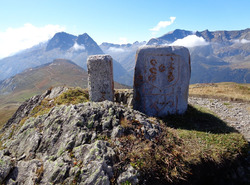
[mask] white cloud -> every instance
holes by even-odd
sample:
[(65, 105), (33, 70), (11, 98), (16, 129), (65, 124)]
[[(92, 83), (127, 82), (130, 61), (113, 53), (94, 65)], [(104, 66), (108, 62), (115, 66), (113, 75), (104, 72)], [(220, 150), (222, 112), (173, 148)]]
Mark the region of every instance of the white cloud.
[(238, 40), (240, 39), (236, 39), (232, 41), (235, 43), (245, 44), (250, 43), (250, 40), (244, 39)]
[(206, 41), (205, 40), (204, 38), (196, 36), (197, 35), (190, 35), (186, 37), (185, 38), (176, 40), (176, 41), (169, 45), (176, 46), (192, 47), (198, 46), (202, 46), (210, 44)]
[(107, 50), (110, 52), (125, 52), (125, 50), (121, 48), (111, 47)]
[(73, 49), (77, 51), (80, 50), (85, 50), (85, 46), (83, 44), (79, 45), (80, 44), (75, 43), (73, 47)]
[(250, 43), (250, 40), (244, 39), (243, 39), (239, 42), (243, 44)]
[(171, 25), (172, 23), (173, 25), (174, 20), (175, 22), (176, 17), (170, 17), (170, 21), (161, 21), (153, 28), (149, 30), (152, 31), (156, 32), (160, 30), (162, 28), (164, 28)]
[(42, 42), (46, 41), (52, 37), (53, 37), (55, 33), (66, 30), (65, 29), (65, 28), (61, 26), (57, 25), (53, 25), (49, 24), (42, 27), (37, 27), (29, 23), (26, 24), (25, 23), (22, 27), (16, 28), (9, 28), (5, 31), (0, 31), (0, 58), (3, 58), (15, 53), (21, 50), (29, 48)]

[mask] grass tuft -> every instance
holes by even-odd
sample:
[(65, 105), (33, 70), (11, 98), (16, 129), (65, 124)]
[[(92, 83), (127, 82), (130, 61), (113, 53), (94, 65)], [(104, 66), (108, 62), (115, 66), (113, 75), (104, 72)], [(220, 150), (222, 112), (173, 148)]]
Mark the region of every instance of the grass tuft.
[(39, 115), (41, 115), (45, 114), (49, 112), (51, 108), (57, 105), (63, 105), (76, 104), (85, 102), (89, 101), (89, 96), (87, 90), (85, 90), (78, 88), (70, 88), (70, 89), (60, 95), (54, 99), (45, 99), (36, 107), (31, 111), (30, 115), (36, 117)]
[(84, 90), (80, 88), (73, 88), (75, 89), (70, 89), (67, 91), (63, 93), (58, 97), (55, 100), (55, 104), (59, 105), (64, 104), (76, 104), (85, 102), (89, 101), (89, 95), (87, 91), (88, 90)]

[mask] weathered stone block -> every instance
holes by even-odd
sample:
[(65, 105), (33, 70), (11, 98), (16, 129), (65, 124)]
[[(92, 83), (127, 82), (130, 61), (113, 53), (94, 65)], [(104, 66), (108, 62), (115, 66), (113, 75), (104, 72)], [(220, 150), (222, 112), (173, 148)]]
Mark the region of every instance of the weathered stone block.
[(145, 46), (137, 49), (135, 70), (134, 79), (134, 109), (138, 110), (150, 116), (157, 116), (161, 117), (170, 114), (181, 114), (185, 112), (187, 108), (188, 102), (188, 91), (191, 72), (190, 55), (188, 49), (184, 47), (176, 46)]
[(93, 101), (98, 102), (106, 100), (113, 101), (114, 99), (114, 92), (113, 71), (113, 64), (111, 56), (107, 55), (93, 55), (88, 57), (87, 63), (88, 73), (88, 84), (90, 100)]

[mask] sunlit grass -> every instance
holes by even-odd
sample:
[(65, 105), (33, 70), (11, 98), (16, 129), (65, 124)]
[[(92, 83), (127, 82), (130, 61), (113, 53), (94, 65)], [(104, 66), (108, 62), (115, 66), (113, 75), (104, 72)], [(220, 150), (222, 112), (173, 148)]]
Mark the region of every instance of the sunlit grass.
[(189, 92), (190, 95), (192, 96), (211, 97), (220, 98), (228, 100), (233, 100), (250, 101), (250, 84), (239, 84), (231, 82), (223, 82), (225, 83), (201, 84), (196, 84), (190, 85)]

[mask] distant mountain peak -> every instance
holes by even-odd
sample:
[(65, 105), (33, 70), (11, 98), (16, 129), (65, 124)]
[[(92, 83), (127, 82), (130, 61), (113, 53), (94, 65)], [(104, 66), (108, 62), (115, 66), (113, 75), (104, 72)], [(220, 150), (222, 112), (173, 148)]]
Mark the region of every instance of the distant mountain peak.
[(91, 43), (96, 42), (86, 33), (83, 34), (78, 36), (76, 40), (76, 43), (80, 45), (83, 44), (85, 44), (89, 42), (93, 42)]
[(94, 40), (86, 33), (83, 34), (78, 36), (76, 40), (76, 43), (79, 45), (84, 45), (85, 48), (89, 55), (98, 54), (103, 54), (103, 52)]
[(47, 43), (46, 51), (49, 51), (57, 48), (63, 51), (67, 51), (71, 49), (72, 48), (74, 48), (75, 51), (80, 51), (84, 50), (89, 54), (87, 55), (99, 54), (103, 54), (103, 52), (94, 40), (86, 33), (83, 34), (78, 36), (78, 37), (67, 33), (65, 32), (58, 32), (60, 33), (56, 33), (53, 38), (49, 40), (48, 45)]
[(61, 50), (65, 51), (72, 47), (74, 45), (75, 41), (75, 40), (77, 37), (73, 35), (69, 34), (65, 32), (58, 32), (60, 33), (56, 33), (53, 38), (49, 40), (48, 45), (47, 43), (46, 51), (49, 51), (53, 49), (58, 48)]
[(190, 35), (193, 35), (194, 33), (193, 31), (189, 31), (180, 29), (175, 29), (177, 30), (174, 30), (160, 37), (151, 39), (147, 44), (147, 45), (164, 44), (168, 44), (172, 43), (177, 40), (180, 39), (182, 39)]

